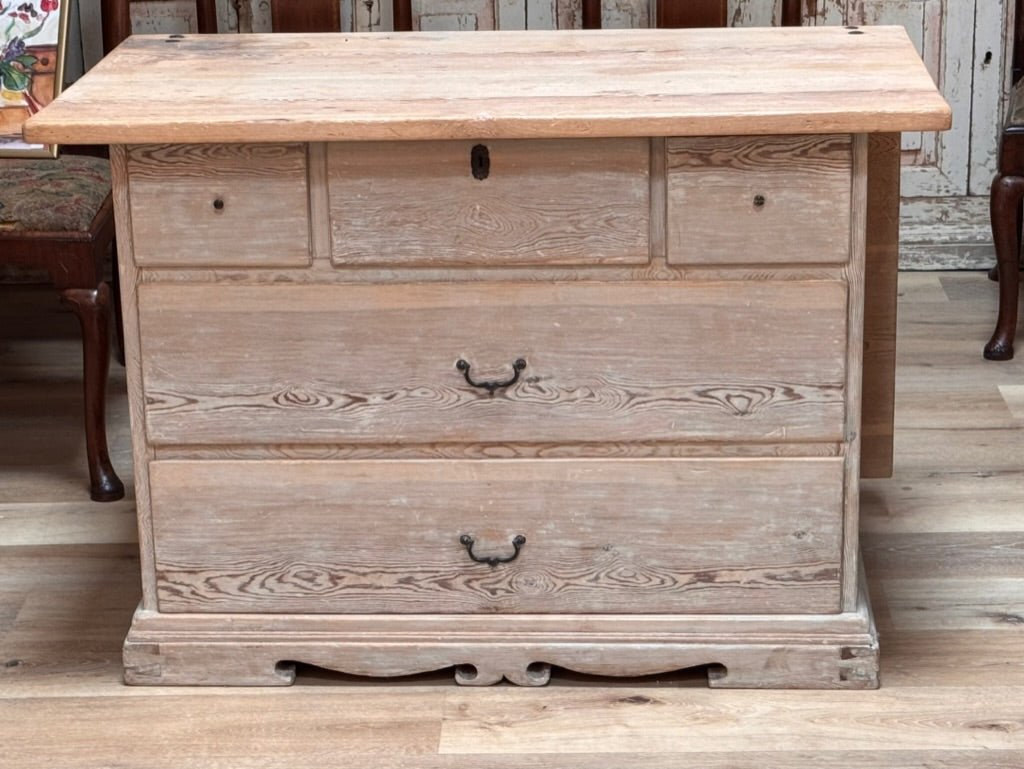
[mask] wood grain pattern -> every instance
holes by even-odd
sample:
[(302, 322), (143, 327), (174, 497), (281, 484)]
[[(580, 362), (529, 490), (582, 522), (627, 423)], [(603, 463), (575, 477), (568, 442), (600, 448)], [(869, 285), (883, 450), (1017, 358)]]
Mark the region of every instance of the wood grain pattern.
[(668, 262), (684, 264), (777, 263), (843, 263), (849, 258), (851, 171), (851, 136), (717, 137), (667, 140)]
[[(845, 372), (846, 288), (842, 282), (699, 284), (576, 284), (392, 285), (265, 287), (143, 285), (140, 290), (148, 439), (154, 444), (361, 443), (649, 441), (831, 441), (842, 437)], [(520, 356), (529, 363), (519, 383), (494, 395), (468, 386), (454, 362), (468, 360), (477, 379), (505, 379)]]
[(307, 184), (306, 148), (301, 145), (193, 145), (137, 146), (128, 149), (128, 163), (135, 263), (141, 266), (301, 266), (310, 262), (309, 194)]
[(845, 466), (844, 482), (842, 607), (847, 611), (852, 611), (857, 603), (863, 579), (859, 537), (860, 483), (861, 414), (863, 383), (865, 260), (868, 169), (868, 136), (854, 136), (849, 239), (850, 266), (848, 279), (847, 360), (845, 391), (855, 396), (846, 399)]
[(751, 457), (794, 457), (841, 456), (842, 444), (801, 442), (781, 443), (743, 443), (703, 441), (699, 443), (685, 443), (641, 441), (625, 443), (535, 443), (419, 444), (415, 443), (395, 444), (386, 443), (350, 445), (301, 444), (217, 445), (173, 445), (154, 447), (154, 458), (161, 459), (494, 459), (531, 458), (543, 459), (618, 458)]
[[(353, 613), (380, 612), (430, 613), (701, 612), (835, 613), (838, 608), (842, 459), (745, 460), (374, 462), (154, 462), (151, 468), (160, 611)], [(474, 536), (476, 555), (509, 557), (513, 537), (523, 534), (527, 540), (515, 561), (494, 567), (473, 562), (459, 540), (462, 533)]]
[(894, 397), (895, 390), (897, 287), (900, 240), (900, 140), (899, 134), (878, 134), (869, 137), (868, 204), (866, 215), (864, 336), (861, 438), (861, 475), (865, 478), (890, 477), (893, 471)]
[[(361, 675), (396, 676), (454, 666), (457, 683), (484, 686), (505, 679), (524, 686), (544, 685), (554, 665), (599, 675), (637, 675), (708, 664), (707, 681), (713, 687), (755, 687), (872, 688), (877, 686), (877, 640), (864, 594), (855, 612), (835, 615), (568, 615), (388, 614), (366, 615), (324, 614), (176, 614), (136, 611), (125, 647), (126, 679), (129, 683), (288, 685), (296, 679), (294, 661), (304, 660), (319, 667)], [(509, 639), (509, 626), (515, 626), (515, 638)]]
[(550, 645), (502, 641), (479, 643), (429, 640), (416, 644), (415, 652), (381, 639), (375, 653), (355, 644), (311, 638), (264, 644), (217, 643), (201, 638), (153, 643), (133, 641), (125, 646), (126, 684), (288, 686), (296, 680), (296, 662), (281, 660), (281, 654), (323, 668), (360, 676), (395, 677), (454, 668), (456, 683), (471, 686), (489, 686), (504, 681), (527, 687), (545, 686), (550, 680), (554, 666), (588, 675), (639, 677), (708, 665), (707, 680), (711, 688), (877, 689), (877, 647), (824, 644), (722, 643), (695, 642), (691, 644), (624, 642), (616, 644), (614, 657), (594, 655), (598, 640)]
[[(902, 27), (870, 27), (855, 36), (838, 27), (780, 29), (537, 31), (446, 33), (187, 36), (171, 45), (164, 36), (133, 37), (25, 126), (30, 142), (89, 143), (175, 143), (201, 138), (208, 142), (610, 137), (808, 133), (845, 133), (945, 129), (951, 114)], [(202, 76), (181, 78), (182, 71), (202, 72)]]
[[(650, 142), (644, 139), (601, 139), (584, 141), (490, 141), (486, 142), (332, 143), (328, 148), (333, 260), (336, 264), (440, 265), (449, 264), (645, 264), (649, 258), (650, 217), (649, 184)], [(486, 146), (490, 167), (486, 179), (475, 179), (470, 160), (475, 146)]]
[(128, 149), (122, 145), (111, 145), (110, 150), (111, 170), (114, 202), (124, 341), (125, 369), (129, 399), (130, 420), (133, 439), (131, 443), (134, 474), (134, 492), (136, 500), (142, 588), (143, 593), (142, 606), (148, 609), (156, 609), (156, 581), (153, 566), (153, 539), (150, 513), (149, 462), (152, 457), (152, 448), (146, 435), (145, 398), (143, 392), (143, 381), (139, 307), (138, 303), (139, 271), (134, 255), (134, 236), (128, 165)]

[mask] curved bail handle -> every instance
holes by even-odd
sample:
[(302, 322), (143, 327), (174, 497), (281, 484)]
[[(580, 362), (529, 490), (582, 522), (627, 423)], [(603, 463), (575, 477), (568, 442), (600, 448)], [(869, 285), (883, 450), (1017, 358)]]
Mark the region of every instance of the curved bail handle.
[(510, 379), (503, 381), (486, 381), (478, 382), (473, 380), (470, 375), (471, 365), (467, 360), (459, 359), (456, 363), (456, 368), (462, 372), (467, 383), (474, 387), (486, 389), (492, 396), (496, 390), (508, 387), (514, 384), (519, 380), (520, 374), (527, 366), (527, 362), (522, 358), (518, 358), (512, 363), (513, 375)]
[(483, 563), (489, 566), (494, 567), (500, 564), (508, 563), (515, 560), (518, 556), (522, 547), (527, 540), (523, 534), (516, 534), (511, 543), (514, 549), (513, 555), (507, 556), (478, 556), (473, 551), (475, 540), (470, 534), (464, 534), (460, 536), (459, 541), (466, 549), (470, 557), (474, 562)]

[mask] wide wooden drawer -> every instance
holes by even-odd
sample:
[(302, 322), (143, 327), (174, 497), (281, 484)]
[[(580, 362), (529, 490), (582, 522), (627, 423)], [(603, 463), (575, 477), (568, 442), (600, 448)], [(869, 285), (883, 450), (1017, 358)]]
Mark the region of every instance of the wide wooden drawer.
[(464, 264), (511, 265), (645, 263), (649, 260), (650, 208), (650, 147), (648, 139), (597, 139), (589, 140), (514, 140), (356, 143), (335, 143), (328, 146), (329, 187), (333, 261), (337, 264), (436, 265)]
[[(847, 287), (842, 281), (699, 283), (434, 284), (266, 286), (144, 284), (139, 289), (147, 436), (153, 444), (514, 444), (652, 441), (843, 441)], [(490, 390), (467, 383), (512, 380), (514, 363), (521, 358), (526, 363), (515, 384)]]
[(128, 148), (129, 194), (135, 262), (144, 266), (216, 267), (221, 266), (304, 266), (310, 263), (310, 233), (306, 149), (302, 144), (243, 144), (235, 145), (147, 145)]
[(847, 261), (850, 249), (852, 170), (852, 141), (849, 135), (797, 136), (679, 138), (667, 139), (667, 238), (668, 262), (681, 264), (840, 263)]
[[(511, 612), (544, 613), (826, 613), (838, 611), (842, 520), (843, 459), (839, 458), (772, 459), (417, 461), (156, 461), (150, 467), (158, 601), (162, 612), (430, 613)], [(473, 559), (512, 557), (517, 536), (524, 539), (515, 560), (491, 566)]]

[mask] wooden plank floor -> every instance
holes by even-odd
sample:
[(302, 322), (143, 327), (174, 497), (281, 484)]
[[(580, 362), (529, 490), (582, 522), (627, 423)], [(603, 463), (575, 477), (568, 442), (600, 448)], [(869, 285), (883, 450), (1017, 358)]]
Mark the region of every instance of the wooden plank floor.
[[(120, 683), (120, 644), (139, 596), (132, 500), (105, 505), (88, 502), (80, 418), (79, 350), (75, 323), (41, 288), (0, 288), (0, 765), (3, 769), (303, 767), (608, 768), (795, 769), (1024, 768), (1024, 339), (1020, 361), (985, 363), (980, 352), (993, 324), (996, 287), (979, 274), (914, 273), (902, 275), (895, 477), (863, 484), (865, 558), (882, 640), (883, 688), (876, 692), (710, 691), (694, 673), (605, 682), (561, 673), (547, 689), (457, 688), (447, 672), (378, 684), (307, 669), (288, 689), (216, 689), (128, 688)], [(123, 369), (112, 367), (111, 456), (127, 485), (131, 478)]]

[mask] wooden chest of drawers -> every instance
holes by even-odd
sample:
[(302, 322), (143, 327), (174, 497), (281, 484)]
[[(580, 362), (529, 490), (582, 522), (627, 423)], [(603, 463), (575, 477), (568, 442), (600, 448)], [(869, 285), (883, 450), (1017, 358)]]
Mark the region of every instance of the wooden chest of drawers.
[[(544, 684), (553, 665), (598, 674), (637, 675), (708, 664), (714, 686), (869, 687), (877, 685), (877, 640), (858, 563), (857, 511), (868, 132), (942, 127), (949, 115), (901, 31), (874, 28), (855, 38), (847, 31), (566, 34), (459, 36), (289, 39), (135, 39), (29, 125), (38, 139), (112, 142), (131, 387), (144, 594), (124, 649), (128, 683), (281, 684), (292, 681), (296, 661), (374, 677), (453, 667), (460, 683)], [(190, 66), (263, 58), (282, 67), (311, 46), (342, 70), (371, 56), (385, 64), (374, 91), (350, 77), (343, 89), (312, 99), (316, 84), (299, 84), (291, 113), (276, 113), (273, 71), (268, 74), (271, 120), (259, 121), (242, 95), (174, 122), (158, 72), (177, 56)], [(712, 68), (689, 74), (700, 88), (658, 75), (692, 70), (705, 47), (740, 41), (753, 50), (735, 67), (773, 64), (764, 81), (782, 106), (728, 91), (729, 73)], [(83, 113), (115, 90), (120, 72), (138, 72), (139, 110), (87, 126)], [(615, 89), (581, 78), (562, 102), (541, 73), (556, 77), (622, 68)], [(478, 78), (482, 93), (426, 82), (411, 96), (421, 68)], [(808, 67), (801, 61), (816, 45), (841, 63)], [(515, 69), (530, 51), (549, 68)]]

